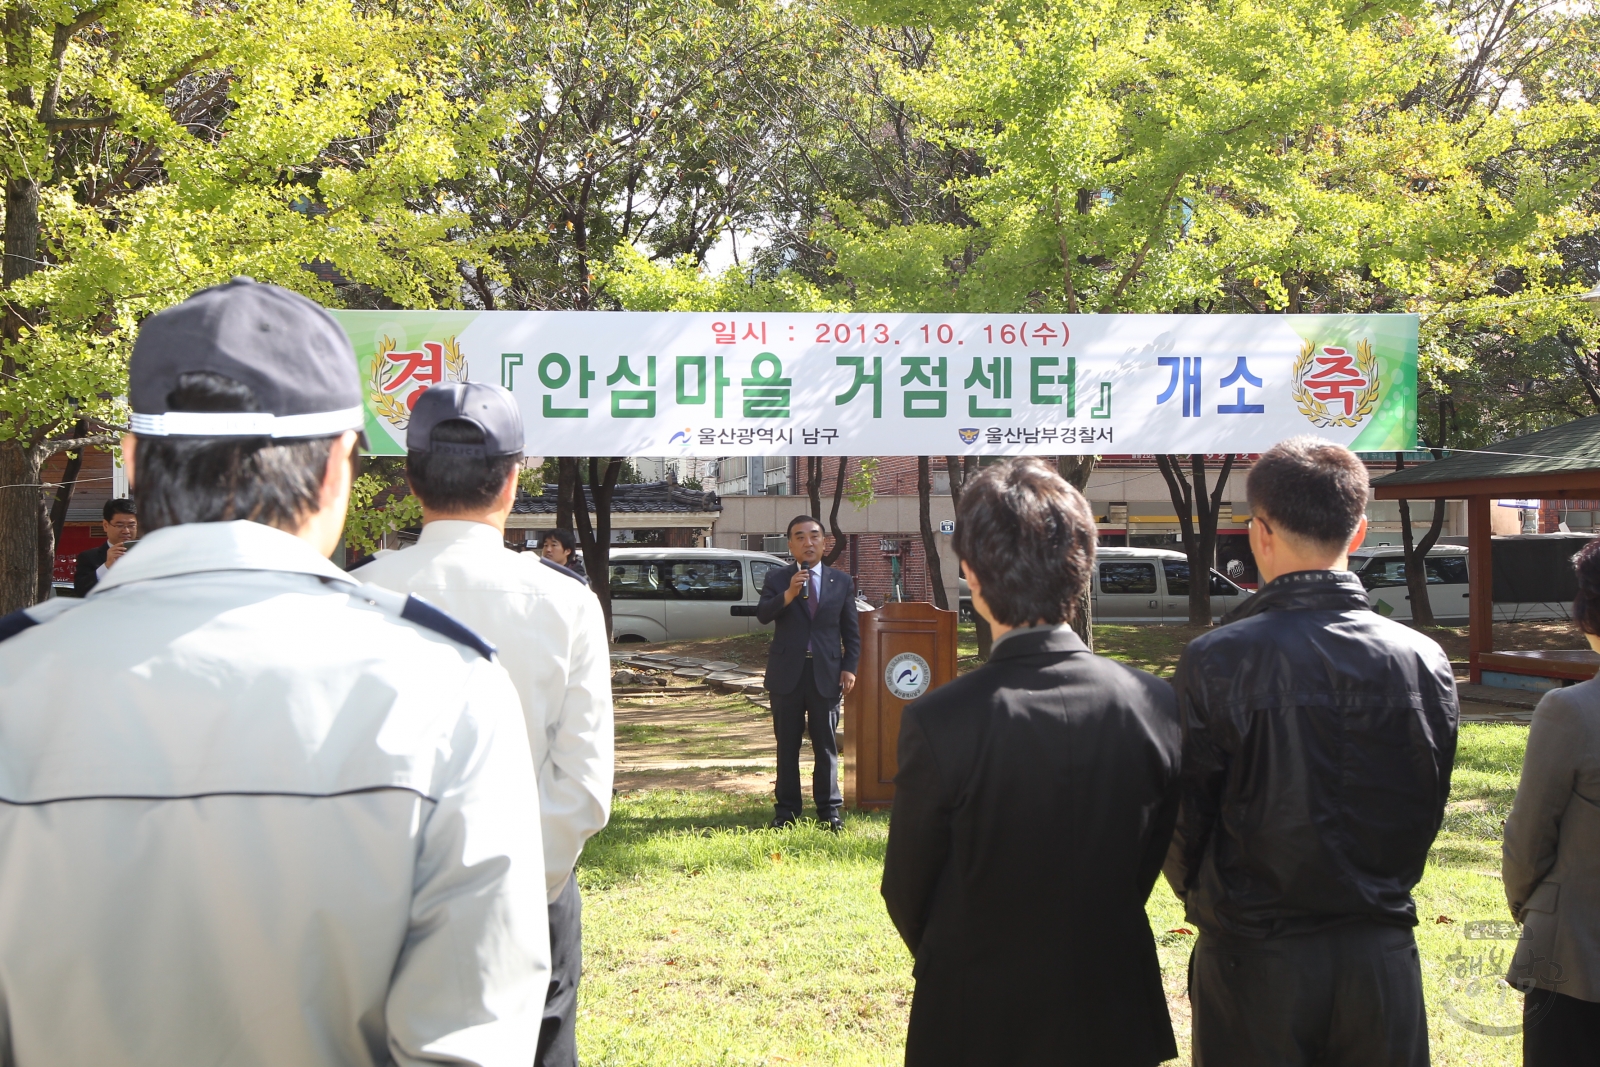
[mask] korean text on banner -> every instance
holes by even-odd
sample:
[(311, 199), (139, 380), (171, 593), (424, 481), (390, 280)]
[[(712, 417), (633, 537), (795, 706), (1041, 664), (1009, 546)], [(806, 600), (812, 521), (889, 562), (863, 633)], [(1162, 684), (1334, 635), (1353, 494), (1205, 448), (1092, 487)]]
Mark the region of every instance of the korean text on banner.
[(1418, 319), (1410, 315), (1206, 315), (955, 316), (564, 312), (340, 312), (334, 313), (354, 342), (367, 392), (367, 433), (374, 454), (403, 454), (409, 412), (421, 390), (443, 381), (478, 380), (502, 383), (517, 396), (527, 427), (529, 455), (600, 455), (1141, 454), (1259, 452), (1288, 437), (1310, 432), (1365, 452), (1415, 449)]

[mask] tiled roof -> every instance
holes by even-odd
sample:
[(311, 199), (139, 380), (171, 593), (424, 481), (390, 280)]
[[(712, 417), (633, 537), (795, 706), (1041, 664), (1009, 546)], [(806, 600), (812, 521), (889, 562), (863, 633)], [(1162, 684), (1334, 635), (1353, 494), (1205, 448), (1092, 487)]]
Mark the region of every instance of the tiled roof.
[[(689, 489), (668, 481), (636, 484), (620, 484), (615, 487), (611, 505), (611, 514), (655, 514), (720, 512), (723, 506), (715, 492)], [(556, 514), (558, 509), (558, 487), (554, 484), (547, 484), (541, 496), (519, 495), (513, 507), (513, 514)]]
[(1582, 472), (1600, 470), (1600, 415), (1578, 419), (1556, 427), (1509, 440), (1486, 445), (1481, 450), (1458, 452), (1442, 460), (1413, 467), (1375, 479), (1372, 484), (1378, 488), (1398, 486)]

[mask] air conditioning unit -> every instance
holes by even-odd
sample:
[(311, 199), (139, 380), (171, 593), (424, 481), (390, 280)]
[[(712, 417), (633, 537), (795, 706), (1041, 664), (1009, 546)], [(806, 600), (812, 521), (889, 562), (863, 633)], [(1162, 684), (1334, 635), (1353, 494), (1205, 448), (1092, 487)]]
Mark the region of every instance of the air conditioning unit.
[(786, 552), (787, 548), (786, 538), (782, 535), (767, 535), (762, 538), (763, 543), (762, 550), (769, 553), (778, 554)]

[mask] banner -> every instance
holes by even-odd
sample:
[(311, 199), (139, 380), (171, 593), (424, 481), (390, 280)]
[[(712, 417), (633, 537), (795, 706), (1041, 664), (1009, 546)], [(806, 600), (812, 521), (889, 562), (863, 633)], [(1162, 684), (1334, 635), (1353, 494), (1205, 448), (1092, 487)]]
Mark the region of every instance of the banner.
[(529, 455), (844, 455), (1252, 453), (1292, 436), (1312, 433), (1365, 452), (1415, 449), (1418, 318), (1411, 315), (856, 315), (581, 312), (420, 312), (342, 311), (334, 313), (354, 343), (367, 396), (369, 445), (374, 454), (403, 454), (410, 408), (421, 391), (442, 381), (493, 381), (513, 390), (523, 411)]

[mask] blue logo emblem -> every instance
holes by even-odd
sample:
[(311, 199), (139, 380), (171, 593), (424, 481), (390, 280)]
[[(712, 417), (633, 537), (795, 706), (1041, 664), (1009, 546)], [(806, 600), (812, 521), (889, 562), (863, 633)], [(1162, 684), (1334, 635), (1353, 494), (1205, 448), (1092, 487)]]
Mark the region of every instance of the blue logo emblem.
[(675, 433), (669, 441), (669, 445), (678, 443), (681, 438), (684, 443), (689, 443), (689, 430), (687, 429)]
[(980, 429), (976, 428), (961, 428), (957, 431), (963, 443), (967, 444), (971, 444), (976, 442), (980, 433)]

